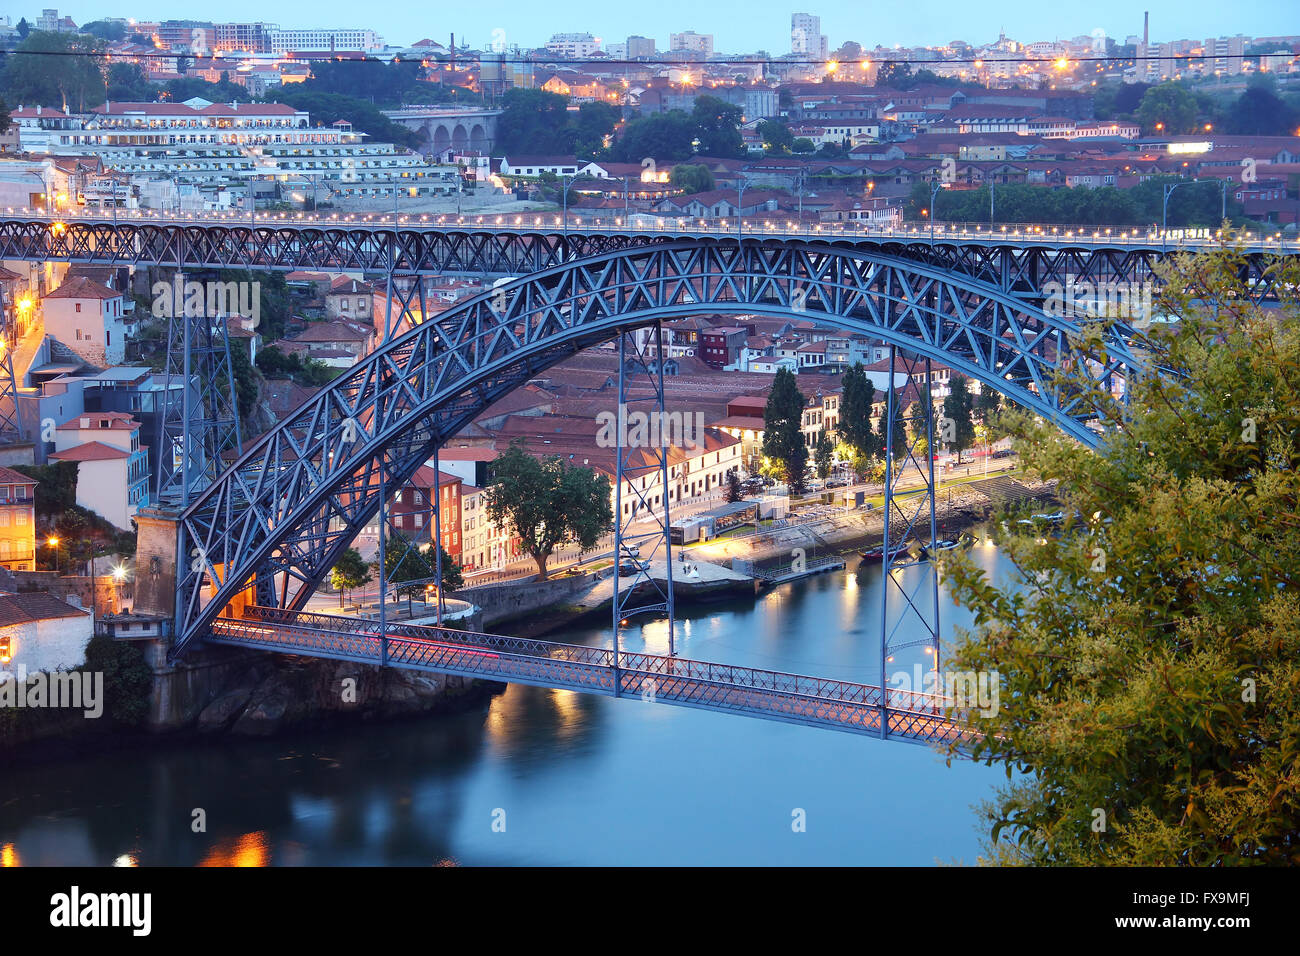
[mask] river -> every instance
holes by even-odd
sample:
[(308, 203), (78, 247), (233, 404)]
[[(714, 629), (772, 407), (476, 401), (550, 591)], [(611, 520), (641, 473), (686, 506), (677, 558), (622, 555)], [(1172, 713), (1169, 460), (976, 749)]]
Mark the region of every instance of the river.
[[(666, 705), (515, 685), (472, 712), (247, 741), (196, 742), (10, 768), (0, 778), (0, 865), (216, 865), (693, 864), (923, 865), (975, 862), (980, 840), (973, 808), (1006, 778), (999, 769), (954, 762), (923, 746)], [(758, 599), (690, 609), (678, 621), (678, 652), (683, 656), (874, 683), (878, 676), (879, 570), (850, 568), (777, 588)], [(625, 629), (625, 649), (666, 652), (666, 625), (654, 622)], [(608, 626), (550, 634), (556, 640), (608, 645)], [(976, 547), (974, 558), (1000, 581), (1009, 569), (995, 548)], [(969, 617), (941, 594), (945, 636)]]

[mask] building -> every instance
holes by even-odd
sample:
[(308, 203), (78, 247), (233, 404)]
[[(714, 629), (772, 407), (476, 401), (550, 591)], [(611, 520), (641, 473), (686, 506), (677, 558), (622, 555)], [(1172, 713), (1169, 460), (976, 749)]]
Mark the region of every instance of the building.
[(561, 33), (552, 35), (545, 45), (545, 49), (548, 53), (558, 56), (580, 58), (593, 56), (601, 51), (602, 40), (588, 33)]
[(38, 481), (7, 467), (0, 466), (0, 566), (12, 570), (35, 570), (35, 491)]
[(68, 277), (56, 290), (41, 299), (46, 332), (90, 364), (100, 367), (119, 364), (125, 356), (126, 328), (124, 313), (124, 297), (121, 293), (84, 276)]
[(631, 59), (647, 58), (655, 56), (656, 51), (656, 40), (639, 36), (629, 36), (626, 41), (626, 58)]
[(791, 53), (819, 63), (826, 61), (829, 53), (829, 42), (827, 36), (821, 33), (820, 17), (803, 13), (794, 13), (791, 18)]
[(92, 636), (93, 622), (87, 610), (73, 606), (46, 592), (0, 594), (0, 670), (13, 674), (21, 668), (28, 674), (69, 670), (84, 663), (86, 646)]
[(410, 540), (423, 544), (431, 542), (434, 528), (435, 475), (437, 479), (437, 492), (441, 507), (441, 519), (442, 545), (445, 552), (460, 563), (462, 552), (462, 481), (459, 476), (435, 470), (427, 464), (420, 467), (406, 484), (394, 494), (389, 512), (393, 526)]
[(56, 428), (56, 451), (48, 457), (53, 461), (73, 461), (78, 463), (76, 504), (95, 512), (121, 530), (130, 530), (132, 518), (140, 506), (148, 501), (150, 472), (148, 449), (140, 443), (140, 423), (128, 414), (117, 412), (83, 413)]
[(710, 367), (721, 370), (736, 362), (741, 350), (745, 347), (747, 338), (753, 334), (753, 327), (727, 326), (720, 326), (704, 330), (699, 333), (698, 357)]
[(538, 177), (545, 173), (551, 173), (557, 176), (575, 176), (581, 164), (574, 156), (517, 155), (502, 157), (500, 168), (500, 176), (517, 176)]
[(269, 32), (270, 53), (278, 55), (295, 52), (329, 52), (340, 51), (372, 53), (382, 51), (385, 45), (381, 37), (372, 30), (366, 29), (300, 29), (286, 30), (274, 29)]
[(687, 31), (680, 33), (670, 34), (670, 52), (687, 52), (707, 55), (712, 55), (714, 48), (714, 35), (699, 34), (693, 31)]
[(375, 297), (375, 289), (367, 283), (341, 275), (331, 283), (329, 290), (325, 295), (325, 308), (327, 317), (332, 320), (353, 320), (368, 324), (372, 321), (371, 310)]
[(215, 49), (219, 51), (229, 51), (259, 54), (270, 54), (272, 50), (271, 38), (272, 34), (279, 31), (278, 25), (268, 23), (257, 22), (253, 23), (218, 23), (214, 25)]

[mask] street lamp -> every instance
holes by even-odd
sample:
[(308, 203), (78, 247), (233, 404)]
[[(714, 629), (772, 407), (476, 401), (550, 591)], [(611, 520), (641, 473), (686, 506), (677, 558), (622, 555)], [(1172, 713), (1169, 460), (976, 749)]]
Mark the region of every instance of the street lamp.
[(1195, 184), (1198, 180), (1191, 180), (1168, 184), (1164, 184), (1163, 189), (1162, 214), (1162, 250), (1167, 247), (1167, 209), (1170, 197), (1175, 190), (1180, 187)]
[(935, 219), (935, 199), (938, 192), (947, 187), (947, 184), (941, 181), (932, 181), (930, 193), (930, 206), (929, 213), (931, 238), (934, 239)]
[(747, 181), (742, 178), (738, 184), (737, 224), (738, 232), (738, 243), (743, 237), (743, 194), (747, 187)]
[(567, 198), (568, 192), (576, 178), (576, 174), (571, 176), (562, 176), (564, 182), (562, 190), (563, 226), (563, 234), (567, 240)]
[(55, 536), (50, 536), (47, 540), (47, 544), (54, 552), (56, 567), (56, 575), (59, 570), (59, 554), (58, 550), (59, 538)]

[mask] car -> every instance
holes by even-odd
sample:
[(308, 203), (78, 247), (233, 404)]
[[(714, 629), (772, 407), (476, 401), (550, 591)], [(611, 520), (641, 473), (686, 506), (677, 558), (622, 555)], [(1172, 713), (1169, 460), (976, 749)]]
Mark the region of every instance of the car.
[(640, 557), (640, 551), (639, 546), (634, 544), (630, 545), (625, 544), (622, 549), (623, 557), (638, 558)]
[(648, 572), (649, 568), (649, 563), (645, 561), (626, 559), (619, 564), (618, 569), (620, 576), (633, 576), (641, 572)]
[(833, 478), (826, 481), (825, 487), (828, 489), (844, 487), (848, 487), (848, 480), (837, 478)]

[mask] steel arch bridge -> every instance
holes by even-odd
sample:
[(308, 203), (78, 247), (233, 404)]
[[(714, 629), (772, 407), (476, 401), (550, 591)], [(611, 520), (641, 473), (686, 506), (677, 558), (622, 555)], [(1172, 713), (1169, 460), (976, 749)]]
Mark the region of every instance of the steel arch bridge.
[(193, 501), (181, 517), (174, 656), (201, 640), (235, 596), (253, 587), (256, 605), (299, 610), (354, 537), (379, 510), (383, 486), (399, 486), (447, 439), (505, 394), (572, 354), (636, 328), (699, 314), (760, 314), (808, 320), (877, 337), (910, 352), (941, 361), (1055, 423), (1082, 442), (1096, 444), (1080, 395), (1063, 390), (1054, 374), (1064, 367), (1086, 368), (1100, 381), (1124, 377), (1139, 365), (1128, 344), (1132, 331), (1120, 325), (1107, 330), (1103, 355), (1083, 355), (1074, 339), (1076, 323), (1047, 315), (1028, 295), (964, 271), (891, 253), (883, 248), (812, 241), (719, 240), (690, 237), (616, 247), (551, 263), (424, 322), (366, 357), (257, 442)]

